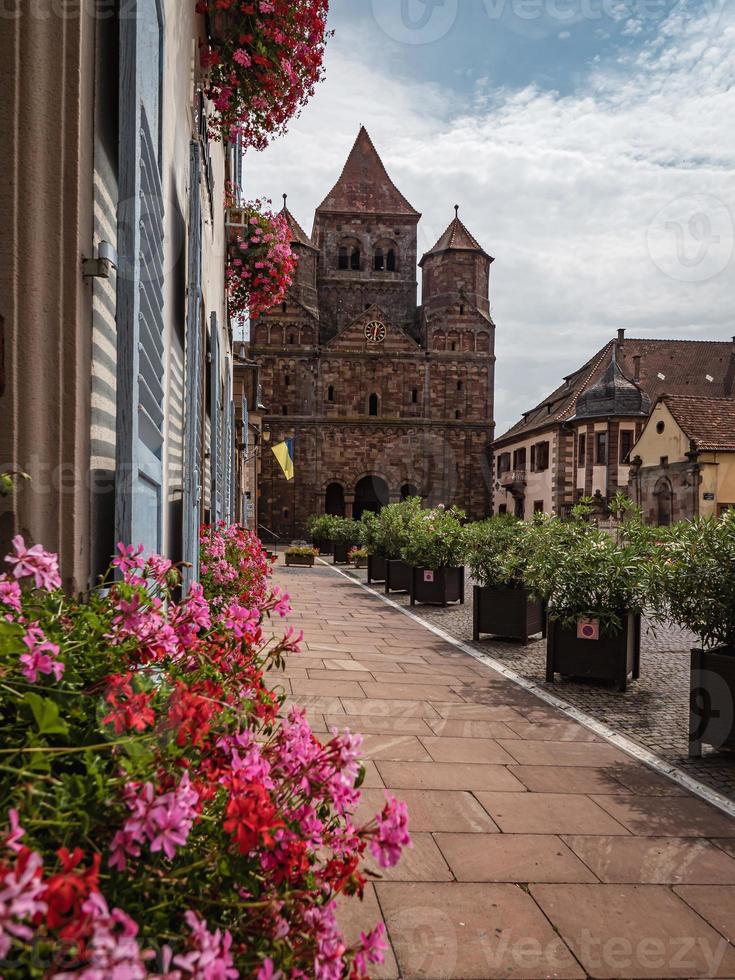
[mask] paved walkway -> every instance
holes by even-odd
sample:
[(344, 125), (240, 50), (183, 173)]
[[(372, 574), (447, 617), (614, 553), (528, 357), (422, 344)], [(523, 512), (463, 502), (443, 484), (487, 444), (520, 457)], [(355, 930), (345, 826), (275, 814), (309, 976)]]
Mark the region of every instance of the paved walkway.
[(291, 593), (295, 610), (288, 621), (305, 632), (304, 654), (289, 661), (285, 678), (292, 700), (305, 706), (317, 732), (336, 726), (362, 732), (369, 771), (363, 798), (366, 815), (381, 808), (385, 787), (408, 803), (414, 847), (397, 866), (369, 885), (363, 905), (352, 899), (342, 909), (343, 924), (350, 939), (382, 917), (387, 926), (392, 949), (374, 977), (431, 978), (735, 977), (735, 821), (651, 771), (380, 600), (327, 567), (276, 570), (276, 581)]
[[(682, 769), (711, 788), (735, 800), (735, 752), (706, 750), (702, 759), (688, 759), (689, 694), (690, 686), (690, 649), (698, 644), (694, 635), (671, 624), (657, 628), (655, 634), (647, 630), (644, 620), (641, 657), (641, 677), (630, 683), (624, 696), (614, 688), (572, 679), (556, 679), (556, 683), (547, 687), (558, 697), (608, 725), (616, 731), (636, 741), (662, 759)], [(546, 643), (542, 640), (532, 641), (527, 645), (484, 637), (478, 643), (472, 642), (472, 588), (467, 586), (465, 606), (417, 606), (412, 610), (415, 614), (510, 668), (521, 676), (540, 684), (545, 684)], [(407, 595), (395, 593), (390, 597), (397, 603), (406, 607), (410, 604)], [(364, 582), (367, 574), (350, 568), (349, 573)], [(375, 590), (382, 591), (383, 585), (374, 585)]]

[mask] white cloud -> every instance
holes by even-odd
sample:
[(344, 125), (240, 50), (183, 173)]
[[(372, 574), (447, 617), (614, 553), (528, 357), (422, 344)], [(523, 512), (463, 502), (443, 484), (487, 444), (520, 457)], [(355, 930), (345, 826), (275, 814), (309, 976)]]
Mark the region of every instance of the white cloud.
[[(491, 304), (497, 327), (496, 417), (499, 433), (587, 358), (621, 326), (634, 336), (729, 338), (734, 333), (735, 261), (732, 254), (735, 190), (735, 14), (732, 8), (695, 17), (678, 8), (660, 25), (652, 42), (611, 65), (595, 63), (573, 94), (565, 96), (531, 87), (520, 90), (492, 90), (482, 71), (476, 98), (463, 104), (447, 89), (387, 75), (377, 54), (355, 37), (341, 37), (329, 53), (327, 81), (288, 135), (263, 153), (246, 157), (248, 196), (289, 194), (289, 205), (309, 232), (314, 208), (335, 182), (361, 123), (366, 124), (394, 181), (424, 216), (419, 228), (420, 248), (432, 245), (450, 219), (455, 200), (470, 230), (496, 258), (491, 277)], [(704, 249), (708, 278), (676, 277), (677, 261), (688, 270)], [(692, 201), (691, 225), (684, 210), (673, 207), (681, 228), (659, 226), (676, 200)], [(717, 203), (709, 226), (699, 218), (702, 200)], [(655, 240), (657, 253), (652, 259), (647, 243)]]

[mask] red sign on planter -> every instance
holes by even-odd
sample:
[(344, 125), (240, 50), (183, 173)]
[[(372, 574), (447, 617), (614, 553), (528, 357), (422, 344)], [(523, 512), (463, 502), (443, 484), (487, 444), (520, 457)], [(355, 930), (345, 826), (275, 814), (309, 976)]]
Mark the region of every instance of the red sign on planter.
[(577, 623), (577, 638), (585, 640), (599, 640), (599, 619), (580, 619)]
[(434, 570), (424, 570), (423, 577), (424, 582), (434, 582)]

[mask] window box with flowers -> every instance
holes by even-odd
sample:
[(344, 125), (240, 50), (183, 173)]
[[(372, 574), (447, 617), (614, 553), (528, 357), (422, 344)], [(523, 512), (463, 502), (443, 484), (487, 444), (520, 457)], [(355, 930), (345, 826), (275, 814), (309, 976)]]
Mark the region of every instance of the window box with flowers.
[(540, 633), (545, 636), (545, 605), (529, 593), (525, 581), (525, 573), (529, 555), (530, 541), (528, 525), (510, 516), (501, 515), (467, 527), (467, 562), (476, 583), (473, 588), (473, 640), (478, 641), (482, 632), (506, 639), (517, 639), (527, 644), (529, 636)]
[[(293, 280), (296, 260), (290, 245), (291, 234), (285, 216), (275, 214), (259, 199), (240, 208), (228, 207), (226, 219), (228, 235), (228, 258), (225, 272), (229, 310), (232, 317), (242, 319), (248, 314), (253, 321), (267, 310), (281, 302)], [(226, 205), (232, 202), (226, 199)]]
[(735, 749), (735, 576), (735, 509), (729, 509), (718, 518), (708, 517), (680, 523), (668, 529), (657, 528), (658, 546), (649, 565), (649, 592), (655, 618), (673, 620), (698, 636), (699, 646), (691, 650), (689, 751), (691, 757), (701, 757), (703, 744), (718, 748)]
[(315, 558), (318, 554), (317, 549), (307, 546), (292, 546), (286, 549), (285, 556), (285, 562), (287, 566), (296, 566), (313, 567)]
[(641, 615), (645, 600), (644, 569), (646, 561), (645, 552), (632, 542), (618, 543), (603, 531), (579, 519), (567, 522), (539, 516), (531, 529), (531, 552), (525, 577), (532, 593), (543, 598), (548, 604), (546, 681), (553, 684), (556, 672), (564, 676), (615, 683), (620, 691), (625, 692), (629, 677), (639, 678)]
[(453, 508), (447, 509), (440, 505), (436, 509), (418, 512), (408, 526), (408, 540), (402, 551), (402, 556), (411, 566), (410, 604), (421, 603), (446, 605), (450, 602), (464, 603), (465, 576), (464, 567), (466, 536), (462, 522), (464, 515), (460, 510)]
[(206, 76), (205, 92), (213, 107), (210, 137), (233, 141), (238, 139), (245, 148), (263, 149), (273, 137), (283, 133), (289, 120), (298, 114), (322, 79), (325, 44), (330, 34), (326, 28), (329, 0), (257, 0), (249, 3), (242, 0), (196, 0), (196, 12), (206, 15), (209, 31), (208, 40), (200, 45), (200, 61)]

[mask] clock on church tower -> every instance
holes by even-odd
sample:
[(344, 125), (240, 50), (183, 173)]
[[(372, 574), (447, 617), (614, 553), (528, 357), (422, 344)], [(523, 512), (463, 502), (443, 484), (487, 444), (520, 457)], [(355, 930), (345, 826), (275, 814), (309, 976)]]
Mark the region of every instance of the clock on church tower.
[(386, 327), (382, 322), (375, 320), (368, 322), (365, 328), (365, 336), (368, 342), (372, 344), (377, 344), (383, 342), (386, 336)]

